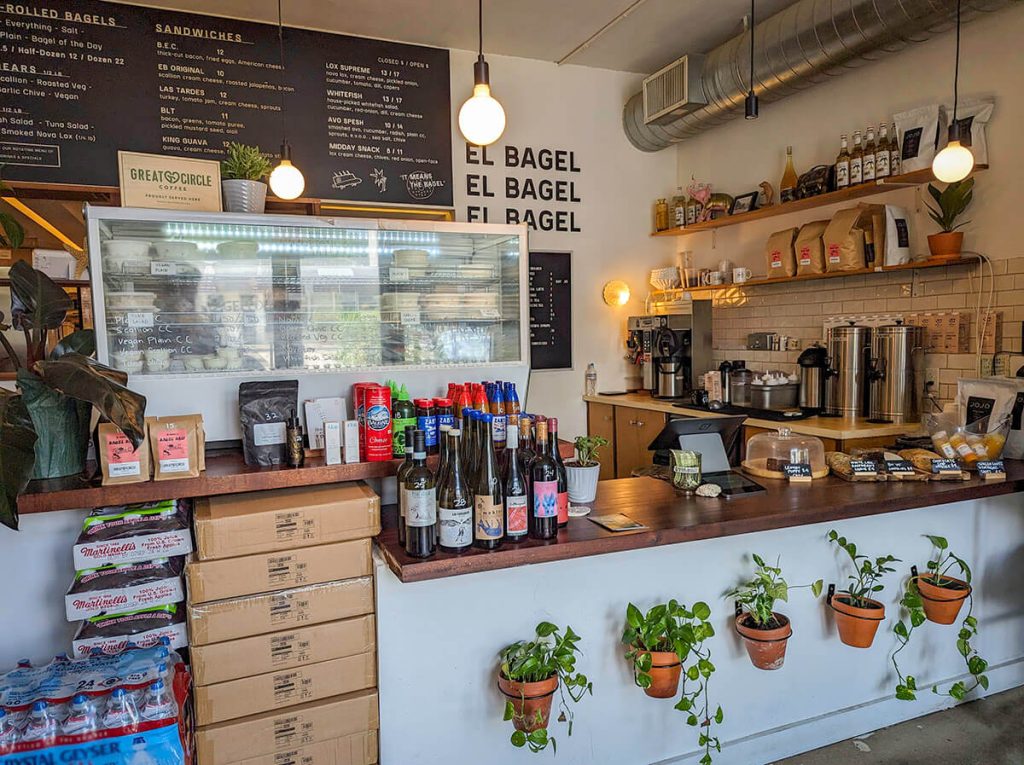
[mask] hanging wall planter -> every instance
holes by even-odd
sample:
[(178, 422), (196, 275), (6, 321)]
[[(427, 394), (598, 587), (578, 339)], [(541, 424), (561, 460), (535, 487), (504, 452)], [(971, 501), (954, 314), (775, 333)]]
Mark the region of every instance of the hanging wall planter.
[(884, 590), (884, 586), (880, 582), (883, 575), (895, 571), (889, 564), (899, 561), (890, 554), (873, 559), (859, 553), (856, 544), (839, 535), (835, 530), (830, 530), (827, 535), (828, 541), (833, 542), (848, 555), (853, 565), (854, 573), (849, 576), (850, 583), (845, 591), (836, 592), (836, 585), (830, 585), (826, 601), (833, 612), (841, 641), (848, 646), (859, 648), (867, 648), (871, 646), (879, 626), (885, 617), (885, 605), (869, 596)]
[(776, 612), (772, 612), (772, 618), (762, 626), (758, 625), (751, 616), (738, 607), (735, 621), (735, 629), (742, 639), (751, 662), (756, 668), (764, 670), (775, 670), (783, 667), (788, 640), (792, 635), (792, 629), (788, 617)]
[(516, 730), (529, 733), (548, 726), (553, 697), (559, 682), (557, 674), (544, 680), (533, 682), (512, 681), (499, 672), (498, 687), (511, 705), (513, 712), (511, 719)]
[(928, 620), (938, 624), (947, 625), (954, 623), (965, 601), (972, 593), (971, 585), (965, 581), (946, 575), (940, 576), (940, 583), (936, 584), (932, 576), (919, 576), (915, 565), (912, 569), (913, 575), (912, 579), (922, 600), (923, 609)]

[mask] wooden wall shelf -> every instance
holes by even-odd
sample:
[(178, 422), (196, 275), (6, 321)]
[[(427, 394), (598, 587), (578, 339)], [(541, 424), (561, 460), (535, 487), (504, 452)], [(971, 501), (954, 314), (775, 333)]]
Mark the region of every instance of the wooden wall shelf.
[[(740, 224), (813, 209), (829, 205), (851, 201), (900, 189), (917, 186), (934, 180), (931, 169), (926, 169), (899, 175), (807, 198), (757, 209), (749, 212), (723, 216), (714, 220), (652, 233), (651, 236), (684, 236)], [(978, 165), (973, 172), (978, 172), (987, 169), (988, 165)]]

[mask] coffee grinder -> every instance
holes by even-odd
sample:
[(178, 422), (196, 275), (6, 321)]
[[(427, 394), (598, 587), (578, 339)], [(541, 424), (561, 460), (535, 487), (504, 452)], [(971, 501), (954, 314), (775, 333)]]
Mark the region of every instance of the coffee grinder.
[(694, 369), (703, 372), (712, 362), (711, 301), (692, 301), (690, 313), (627, 317), (627, 347), (630, 351), (630, 357), (641, 369), (643, 389), (660, 398), (679, 398), (688, 394), (694, 387)]

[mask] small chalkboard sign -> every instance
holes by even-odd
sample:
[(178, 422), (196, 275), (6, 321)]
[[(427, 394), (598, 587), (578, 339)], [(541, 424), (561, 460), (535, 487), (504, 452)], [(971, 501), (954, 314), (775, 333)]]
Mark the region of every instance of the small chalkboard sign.
[(855, 476), (872, 476), (877, 475), (878, 470), (876, 462), (869, 460), (851, 460), (850, 465), (852, 471)]
[(915, 471), (912, 463), (906, 460), (886, 460), (885, 465), (888, 472), (893, 475), (913, 475)]
[(787, 462), (782, 465), (783, 472), (790, 482), (808, 482), (812, 480), (812, 476), (811, 465), (804, 463), (791, 463)]
[(951, 474), (959, 474), (961, 470), (959, 462), (954, 459), (931, 459), (932, 474), (948, 475)]
[(977, 470), (980, 477), (986, 480), (1002, 480), (1006, 478), (1005, 466), (1003, 460), (992, 460), (988, 461), (979, 461), (977, 464)]
[(571, 369), (573, 365), (572, 358), (571, 252), (529, 252), (529, 317), (531, 369), (536, 370)]

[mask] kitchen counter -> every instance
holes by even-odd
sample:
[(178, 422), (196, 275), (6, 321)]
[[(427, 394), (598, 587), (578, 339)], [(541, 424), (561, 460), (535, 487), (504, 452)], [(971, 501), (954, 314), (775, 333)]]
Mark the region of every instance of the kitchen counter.
[[(840, 441), (895, 436), (916, 432), (920, 427), (918, 423), (884, 424), (869, 423), (864, 419), (847, 419), (816, 416), (787, 422), (750, 418), (744, 421), (744, 426), (775, 430), (781, 427), (789, 427), (792, 432)], [(699, 409), (683, 408), (674, 405), (679, 402), (658, 400), (645, 393), (628, 393), (623, 395), (610, 396), (604, 395), (584, 396), (584, 401), (610, 405), (696, 417), (712, 417), (729, 416)]]

